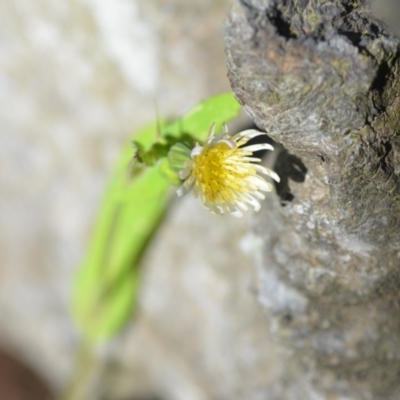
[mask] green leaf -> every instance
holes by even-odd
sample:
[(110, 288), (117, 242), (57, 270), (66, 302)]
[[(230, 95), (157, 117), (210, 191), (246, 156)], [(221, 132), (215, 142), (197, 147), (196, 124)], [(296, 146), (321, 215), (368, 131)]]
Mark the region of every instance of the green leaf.
[[(93, 342), (110, 337), (120, 329), (129, 319), (136, 302), (139, 278), (138, 260), (144, 247), (152, 234), (167, 206), (169, 197), (167, 193), (169, 185), (155, 168), (149, 168), (141, 172), (131, 180), (128, 175), (129, 167), (133, 153), (132, 145), (128, 145), (124, 150), (105, 194), (94, 230), (91, 243), (83, 263), (79, 270), (74, 286), (73, 303), (73, 315), (81, 331), (86, 338)], [(137, 137), (147, 139), (156, 133), (153, 125), (140, 131)]]
[(162, 130), (164, 136), (170, 136), (180, 138), (185, 134), (189, 135), (200, 142), (204, 142), (207, 138), (210, 126), (215, 122), (215, 132), (219, 134), (222, 130), (223, 124), (228, 122), (236, 117), (240, 110), (241, 106), (234, 97), (233, 93), (229, 92), (209, 98), (209, 99), (200, 103), (181, 118), (174, 123), (167, 126)]
[[(237, 116), (240, 106), (231, 93), (213, 97), (201, 103), (180, 119), (161, 128), (161, 138), (156, 140), (157, 126), (153, 124), (143, 129), (134, 136), (135, 145), (130, 144), (125, 147), (105, 192), (88, 250), (83, 262), (78, 271), (74, 285), (72, 307), (73, 317), (86, 340), (93, 343), (112, 337), (116, 333), (128, 322), (137, 303), (140, 273), (139, 261), (145, 247), (160, 222), (169, 202), (169, 184), (162, 174), (175, 184), (179, 183), (176, 173), (167, 166), (165, 156), (170, 146), (181, 140), (197, 140), (202, 141), (206, 139), (210, 125), (216, 123), (217, 132), (222, 129), (222, 124)], [(153, 167), (147, 167), (141, 164), (141, 158), (147, 158)], [(133, 176), (129, 176), (129, 170), (133, 170)]]

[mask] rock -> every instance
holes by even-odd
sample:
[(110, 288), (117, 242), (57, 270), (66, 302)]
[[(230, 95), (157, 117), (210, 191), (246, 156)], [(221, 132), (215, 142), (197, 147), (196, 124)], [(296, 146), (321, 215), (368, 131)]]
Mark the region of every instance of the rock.
[[(280, 399), (397, 399), (400, 395), (398, 376), (400, 371), (398, 293), (400, 182), (396, 171), (399, 157), (398, 93), (399, 67), (398, 49), (399, 39), (372, 13), (370, 1), (312, 2), (261, 0), (238, 0), (229, 16), (226, 31), (226, 48), (229, 75), (233, 91), (258, 126), (284, 147), (274, 165), (283, 182), (278, 187), (281, 203), (269, 196), (254, 230), (263, 238), (263, 257), (259, 263), (261, 271), (259, 299), (270, 315), (272, 332), (278, 346), (288, 350), (291, 371), (276, 379), (281, 383)], [(268, 388), (265, 398), (274, 398), (276, 392)]]

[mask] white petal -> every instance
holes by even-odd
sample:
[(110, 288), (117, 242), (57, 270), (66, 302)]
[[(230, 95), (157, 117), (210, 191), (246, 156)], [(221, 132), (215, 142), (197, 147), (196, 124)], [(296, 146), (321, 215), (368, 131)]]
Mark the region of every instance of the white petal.
[(198, 155), (203, 151), (203, 147), (201, 146), (196, 146), (191, 150), (190, 157), (192, 158)]
[(259, 211), (259, 210), (261, 207), (260, 203), (252, 196), (251, 195), (247, 195), (246, 198), (247, 202), (253, 207), (255, 211)]
[(273, 188), (271, 184), (258, 177), (254, 177), (259, 179), (255, 181), (254, 180), (255, 186), (256, 184), (258, 190), (261, 190), (267, 192), (271, 192)]
[(233, 140), (229, 139), (222, 139), (224, 140), (220, 140), (219, 143), (225, 143), (232, 149), (237, 148), (237, 146), (235, 142)]
[(242, 149), (248, 151), (253, 152), (261, 150), (271, 150), (273, 151), (274, 149), (272, 145), (265, 143), (261, 144), (256, 144), (243, 147)]
[(253, 165), (253, 168), (257, 171), (269, 176), (275, 180), (275, 181), (280, 182), (280, 177), (273, 171), (265, 167), (258, 165)]
[(190, 174), (191, 170), (191, 168), (184, 168), (184, 169), (180, 171), (178, 175), (181, 180), (185, 180)]
[(177, 193), (178, 197), (181, 197), (189, 192), (191, 188), (192, 188), (195, 181), (194, 177), (193, 179), (188, 178), (190, 179), (186, 180), (180, 188), (178, 188)]
[(246, 204), (240, 201), (237, 201), (236, 204), (238, 209), (241, 209), (239, 210), (246, 212), (244, 211), (248, 211), (248, 208)]
[(258, 191), (254, 191), (253, 193), (252, 191), (252, 195), (256, 197), (261, 200), (264, 200), (265, 199), (265, 195)]
[(239, 139), (240, 138), (245, 137), (249, 139), (262, 135), (266, 135), (265, 132), (261, 132), (253, 129), (249, 129), (238, 133), (233, 136), (232, 139), (233, 140)]
[(215, 127), (216, 123), (214, 122), (213, 122), (209, 129), (209, 137), (214, 137)]
[(233, 211), (231, 214), (237, 218), (241, 218), (243, 215), (243, 213), (239, 210), (235, 210), (237, 211)]
[(243, 161), (244, 160), (251, 162), (261, 162), (262, 160), (261, 158), (249, 157), (243, 157)]
[(185, 195), (188, 191), (188, 190), (183, 184), (182, 186), (178, 188), (177, 193), (178, 197), (181, 197)]

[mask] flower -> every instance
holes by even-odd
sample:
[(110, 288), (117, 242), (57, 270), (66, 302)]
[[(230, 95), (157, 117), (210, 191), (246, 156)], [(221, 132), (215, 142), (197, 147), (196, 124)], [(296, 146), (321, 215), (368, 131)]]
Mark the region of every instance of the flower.
[(180, 197), (192, 190), (194, 197), (199, 197), (206, 208), (217, 214), (231, 214), (240, 218), (250, 205), (256, 212), (261, 208), (259, 200), (266, 198), (262, 192), (272, 192), (272, 185), (259, 174), (268, 175), (279, 183), (280, 179), (277, 174), (269, 169), (257, 164), (262, 160), (251, 156), (253, 152), (266, 149), (274, 150), (270, 144), (258, 144), (245, 146), (250, 139), (265, 133), (254, 130), (246, 130), (230, 136), (226, 128), (223, 135), (214, 136), (215, 123), (210, 127), (209, 136), (203, 146), (196, 143), (194, 147), (182, 143), (178, 143), (171, 147), (168, 157), (171, 166), (179, 175), (180, 179), (184, 181), (182, 185), (177, 192)]

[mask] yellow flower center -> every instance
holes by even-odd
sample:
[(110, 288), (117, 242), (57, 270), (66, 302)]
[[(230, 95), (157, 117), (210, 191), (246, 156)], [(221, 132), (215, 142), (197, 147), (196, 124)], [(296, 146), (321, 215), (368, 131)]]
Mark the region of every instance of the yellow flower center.
[(222, 203), (234, 203), (240, 194), (249, 193), (250, 189), (246, 180), (250, 176), (256, 175), (256, 171), (250, 162), (242, 158), (252, 154), (252, 153), (236, 147), (232, 148), (226, 143), (220, 142), (215, 145), (202, 151), (199, 155), (195, 156), (193, 161), (192, 174), (196, 179), (196, 186), (201, 186), (201, 191), (204, 195), (207, 202), (212, 203), (218, 201)]

